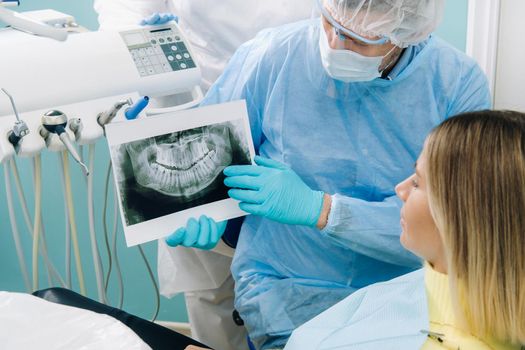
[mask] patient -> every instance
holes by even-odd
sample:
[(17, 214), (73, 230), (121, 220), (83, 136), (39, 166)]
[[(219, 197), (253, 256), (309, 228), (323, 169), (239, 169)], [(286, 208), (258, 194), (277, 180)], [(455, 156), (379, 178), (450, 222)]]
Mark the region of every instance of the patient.
[(285, 349), (477, 349), (520, 349), (525, 342), (525, 114), (514, 112), (484, 111), (465, 114), (446, 120), (428, 136), (424, 149), (416, 164), (415, 174), (396, 186), (396, 193), (404, 203), (401, 213), (401, 244), (426, 261), (425, 268), (387, 282), (375, 284), (357, 292), (295, 330)]
[[(448, 119), (432, 131), (415, 166), (415, 173), (396, 187), (397, 194), (404, 203), (401, 213), (402, 234), (400, 239), (403, 246), (427, 261), (424, 268), (389, 281), (372, 285), (356, 292), (295, 330), (284, 350), (331, 349), (444, 349), (479, 350), (522, 349), (525, 342), (525, 114), (507, 111), (483, 111), (464, 114)], [(190, 346), (188, 350), (201, 348)]]

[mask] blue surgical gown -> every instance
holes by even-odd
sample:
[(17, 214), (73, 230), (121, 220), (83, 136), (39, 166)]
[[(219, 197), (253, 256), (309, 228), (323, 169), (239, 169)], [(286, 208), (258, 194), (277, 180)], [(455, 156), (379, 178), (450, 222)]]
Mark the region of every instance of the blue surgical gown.
[(243, 223), (232, 267), (236, 293), (235, 306), (244, 320), (251, 338), (259, 349), (282, 347), (295, 328), (360, 288), (379, 281), (384, 281), (422, 267), (419, 259), (403, 249), (399, 243), (401, 202), (395, 197), (394, 186), (413, 172), (413, 167), (428, 132), (447, 117), (463, 112), (490, 108), (490, 97), (486, 78), (474, 61), (436, 37), (431, 37), (423, 43), (407, 48), (388, 79), (376, 79), (370, 82), (346, 83), (334, 80), (325, 73), (318, 48), (319, 20), (308, 20), (261, 32), (257, 37), (241, 46), (232, 58), (223, 74), (208, 93), (202, 105), (246, 99), (256, 153), (287, 164), (313, 189), (334, 195), (327, 226), (321, 231), (314, 228), (282, 224), (257, 216), (248, 216)]

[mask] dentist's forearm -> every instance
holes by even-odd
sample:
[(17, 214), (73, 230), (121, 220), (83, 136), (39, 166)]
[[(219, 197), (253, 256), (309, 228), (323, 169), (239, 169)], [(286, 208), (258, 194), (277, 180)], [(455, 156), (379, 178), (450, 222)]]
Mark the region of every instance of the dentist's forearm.
[(320, 230), (322, 230), (327, 224), (331, 208), (331, 204), (332, 200), (330, 195), (325, 193), (323, 197), (323, 202), (320, 216), (319, 217), (316, 227)]

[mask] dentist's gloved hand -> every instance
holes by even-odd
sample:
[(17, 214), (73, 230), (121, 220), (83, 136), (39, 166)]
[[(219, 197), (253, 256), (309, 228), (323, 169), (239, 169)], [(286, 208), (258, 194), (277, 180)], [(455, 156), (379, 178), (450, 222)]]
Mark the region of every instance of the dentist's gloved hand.
[(181, 245), (187, 247), (192, 247), (207, 250), (213, 249), (217, 244), (224, 233), (228, 221), (224, 221), (216, 223), (212, 218), (203, 215), (197, 220), (191, 217), (187, 222), (186, 227), (179, 228), (172, 234), (165, 239), (166, 242), (169, 246), (174, 247)]
[(324, 193), (320, 191), (315, 191), (309, 188), (291, 168), (274, 160), (256, 156), (255, 161), (256, 165), (250, 165), (230, 166), (224, 169), (224, 174), (227, 176), (224, 181), (225, 185), (233, 188), (228, 191), (228, 195), (232, 198), (240, 201), (239, 207), (246, 212), (256, 215), (263, 216), (272, 220), (287, 224), (291, 224), (311, 226), (316, 226), (321, 213)]
[(175, 15), (171, 13), (153, 13), (152, 15), (148, 17), (143, 19), (140, 23), (142, 25), (161, 25), (173, 20), (177, 22), (178, 24), (178, 16)]

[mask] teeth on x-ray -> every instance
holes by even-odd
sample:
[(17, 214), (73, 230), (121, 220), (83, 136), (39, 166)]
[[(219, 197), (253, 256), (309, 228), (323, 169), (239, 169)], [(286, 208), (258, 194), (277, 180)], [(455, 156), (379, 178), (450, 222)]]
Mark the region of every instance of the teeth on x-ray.
[(189, 149), (184, 149), (186, 148), (175, 144), (167, 145), (169, 144), (162, 144), (158, 146), (156, 163), (162, 167), (173, 170), (187, 170), (191, 168), (206, 156), (210, 151), (205, 142), (201, 140), (200, 142), (193, 142), (189, 145)]
[(129, 152), (136, 181), (142, 186), (153, 189), (167, 195), (189, 197), (208, 187), (213, 182), (226, 166), (230, 165), (232, 160), (232, 150), (229, 135), (229, 129), (223, 126), (215, 127), (210, 126), (156, 137), (147, 143), (141, 142), (129, 144), (127, 148)]

